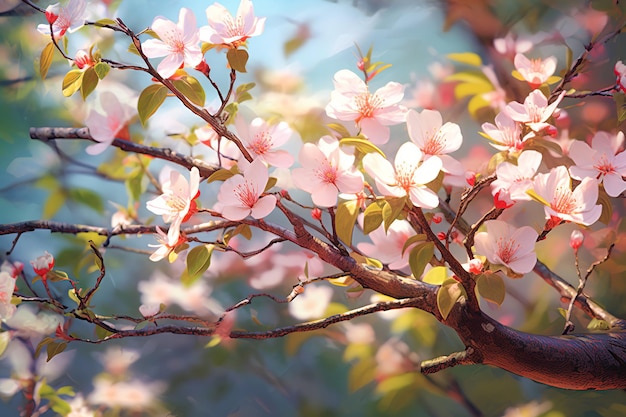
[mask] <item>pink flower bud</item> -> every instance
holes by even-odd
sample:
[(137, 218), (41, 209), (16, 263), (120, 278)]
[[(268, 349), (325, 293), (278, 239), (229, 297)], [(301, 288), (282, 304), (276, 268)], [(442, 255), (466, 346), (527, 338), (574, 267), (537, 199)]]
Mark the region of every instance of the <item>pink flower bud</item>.
[(322, 211), (318, 208), (317, 207), (311, 210), (311, 216), (314, 220), (321, 221), (322, 215)]
[(465, 175), (465, 179), (468, 185), (473, 186), (475, 185), (476, 177), (476, 176), (475, 172), (471, 171), (468, 171)]
[(440, 240), (445, 240), (446, 238), (446, 233), (442, 232), (438, 232), (440, 233), (437, 233), (437, 238)]
[(76, 54), (74, 59), (74, 63), (76, 64), (79, 69), (86, 69), (94, 65), (95, 63), (92, 58), (87, 51), (83, 50), (78, 50)]
[(30, 262), (32, 266), (35, 273), (43, 278), (54, 266), (55, 261), (53, 256), (46, 251), (45, 250), (44, 255), (38, 257), (34, 260)]
[(49, 24), (54, 24), (54, 22), (58, 19), (60, 10), (60, 5), (61, 4), (57, 3), (56, 4), (50, 5), (46, 8), (45, 12), (45, 16)]
[(442, 222), (443, 218), (439, 215), (437, 214), (432, 217), (432, 221), (436, 224), (438, 224)]
[(483, 270), (483, 264), (481, 260), (476, 258), (474, 258), (469, 261), (469, 271), (473, 274), (480, 274)]
[(505, 209), (511, 207), (514, 203), (510, 198), (508, 194), (508, 192), (503, 192), (503, 190), (499, 190), (494, 196), (494, 206), (499, 209)]
[(584, 239), (584, 237), (583, 233), (579, 230), (573, 230), (570, 237), (570, 246), (576, 251), (581, 247)]

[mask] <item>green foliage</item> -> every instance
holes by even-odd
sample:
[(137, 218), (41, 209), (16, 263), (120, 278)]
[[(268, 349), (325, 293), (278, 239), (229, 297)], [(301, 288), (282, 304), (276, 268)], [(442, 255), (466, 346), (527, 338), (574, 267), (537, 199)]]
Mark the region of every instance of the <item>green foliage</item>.
[(481, 296), (487, 300), (492, 302), (500, 306), (503, 302), (505, 298), (506, 292), (504, 281), (500, 274), (488, 271), (480, 275), (476, 278), (476, 289)]
[(438, 290), (437, 295), (437, 305), (440, 313), (445, 320), (459, 298), (463, 296), (468, 296), (463, 286), (457, 281), (455, 279), (449, 278), (444, 281)]
[(412, 273), (415, 278), (418, 279), (421, 277), (426, 267), (430, 262), (434, 255), (434, 242), (424, 242), (418, 244), (412, 248), (409, 254), (409, 265)]
[(137, 107), (138, 112), (141, 123), (145, 126), (147, 121), (158, 109), (163, 104), (168, 93), (167, 88), (161, 84), (152, 84), (142, 91), (139, 97)]
[(39, 70), (41, 78), (45, 79), (49, 70), (54, 54), (55, 48), (53, 42), (49, 42), (44, 48), (41, 53), (40, 57), (39, 66)]
[(214, 249), (214, 245), (203, 245), (197, 246), (190, 250), (187, 256), (186, 263), (186, 268), (180, 280), (186, 285), (190, 285), (197, 281), (208, 268), (211, 262), (211, 256)]
[(227, 60), (231, 68), (238, 72), (244, 73), (248, 71), (246, 71), (246, 66), (249, 56), (248, 52), (244, 49), (229, 49), (227, 53)]
[(187, 99), (197, 106), (202, 107), (205, 105), (205, 94), (204, 90), (202, 86), (197, 79), (189, 75), (185, 75), (172, 81), (174, 87), (182, 93)]
[(349, 246), (352, 244), (352, 236), (355, 225), (360, 209), (358, 200), (348, 200), (339, 203), (335, 213), (335, 229), (338, 237)]

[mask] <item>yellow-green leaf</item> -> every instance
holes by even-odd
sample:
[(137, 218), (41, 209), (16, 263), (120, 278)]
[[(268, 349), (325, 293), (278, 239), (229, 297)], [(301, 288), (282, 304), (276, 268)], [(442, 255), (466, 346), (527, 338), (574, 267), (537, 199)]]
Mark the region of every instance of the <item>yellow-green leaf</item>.
[(368, 234), (379, 227), (383, 221), (382, 214), (382, 203), (374, 202), (369, 205), (365, 210), (363, 220), (363, 233), (367, 235)]
[(469, 52), (463, 53), (452, 53), (447, 55), (448, 58), (453, 61), (472, 66), (478, 67), (482, 66), (482, 61), (479, 55), (475, 53)]
[(55, 356), (61, 353), (65, 350), (67, 346), (67, 342), (56, 343), (58, 342), (52, 342), (47, 345), (47, 357), (46, 362), (48, 362)]
[(232, 177), (235, 173), (229, 169), (221, 168), (211, 174), (207, 180), (207, 184), (215, 181), (224, 181)]
[(64, 193), (59, 190), (53, 190), (48, 197), (44, 203), (42, 217), (45, 219), (49, 219), (53, 217), (60, 209), (65, 203), (66, 197)]
[(39, 67), (41, 78), (44, 79), (46, 78), (49, 68), (52, 62), (53, 57), (55, 48), (53, 42), (51, 42), (46, 45), (42, 51), (40, 56)]
[(207, 270), (210, 265), (211, 257), (214, 247), (214, 245), (203, 245), (197, 246), (190, 250), (187, 256), (186, 265), (187, 263), (186, 271), (187, 273), (183, 282), (185, 285), (190, 285), (194, 282)]
[(336, 123), (330, 123), (326, 126), (330, 129), (338, 133), (340, 137), (345, 138), (349, 137), (350, 133), (347, 128), (343, 125)]
[(198, 106), (203, 107), (205, 103), (205, 92), (202, 86), (197, 79), (188, 75), (173, 81), (173, 85), (187, 98), (194, 104)]
[(441, 285), (447, 278), (447, 268), (443, 266), (435, 266), (423, 275), (422, 280), (423, 282), (435, 285)]
[(0, 333), (0, 356), (1, 358), (3, 354), (7, 347), (10, 340), (11, 340), (9, 331), (4, 331)]
[(68, 97), (72, 95), (81, 88), (83, 75), (83, 71), (76, 69), (69, 71), (65, 76), (62, 83), (62, 92), (65, 97)]
[(335, 228), (338, 238), (349, 246), (352, 242), (352, 237), (354, 228), (359, 212), (359, 204), (358, 200), (348, 200), (340, 203), (337, 207), (335, 215)]
[(269, 190), (275, 186), (278, 180), (276, 177), (270, 177), (269, 176), (268, 181), (265, 187), (264, 192), (268, 192)]
[(476, 287), (479, 294), (484, 298), (500, 306), (504, 300), (506, 292), (504, 281), (500, 274), (490, 272), (486, 272), (477, 277), (477, 283)]
[(100, 80), (104, 79), (109, 72), (110, 70), (110, 65), (104, 62), (99, 62), (95, 64), (94, 69), (96, 74)]
[(139, 97), (137, 106), (141, 123), (145, 126), (147, 121), (158, 109), (162, 104), (167, 96), (167, 88), (160, 84), (152, 84), (142, 91)]
[(437, 305), (440, 313), (445, 321), (447, 318), (455, 303), (461, 296), (466, 295), (465, 290), (461, 284), (453, 279), (448, 279), (442, 284), (437, 293)]
[(412, 273), (415, 278), (418, 279), (421, 277), (426, 267), (432, 259), (434, 252), (434, 242), (424, 242), (417, 245), (410, 251), (409, 256), (409, 265)]
[(454, 90), (456, 98), (460, 99), (469, 96), (473, 96), (479, 94), (483, 94), (489, 92), (493, 90), (492, 84), (485, 82), (477, 82), (475, 83), (460, 83), (456, 85)]
[(248, 52), (243, 49), (229, 49), (227, 53), (227, 59), (230, 67), (236, 71), (243, 73), (247, 72), (246, 70), (246, 66), (249, 56)]
[(362, 388), (371, 382), (374, 382), (375, 374), (377, 368), (375, 359), (370, 357), (361, 360), (353, 365), (348, 374), (348, 390), (353, 393)]
[(46, 277), (49, 281), (54, 282), (69, 280), (68, 274), (66, 272), (58, 270), (50, 270), (46, 275)]
[(347, 146), (353, 146), (361, 152), (365, 154), (370, 153), (377, 153), (386, 158), (385, 154), (375, 145), (371, 142), (369, 140), (355, 137), (345, 137), (340, 140), (340, 145)]
[(405, 195), (405, 197), (393, 198), (387, 198), (384, 202), (382, 210), (382, 215), (384, 222), (385, 233), (391, 225), (400, 215), (402, 211), (406, 204), (407, 198)]
[(404, 254), (404, 253), (408, 247), (417, 242), (424, 241), (426, 240), (426, 235), (424, 234), (417, 234), (413, 236), (412, 236), (406, 240), (403, 246), (402, 250), (402, 254)]

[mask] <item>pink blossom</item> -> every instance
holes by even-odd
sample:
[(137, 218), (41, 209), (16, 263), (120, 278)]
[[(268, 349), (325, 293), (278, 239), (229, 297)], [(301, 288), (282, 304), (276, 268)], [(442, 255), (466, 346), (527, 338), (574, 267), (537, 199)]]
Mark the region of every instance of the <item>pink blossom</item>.
[(292, 316), (299, 320), (306, 320), (317, 319), (323, 316), (330, 303), (333, 294), (332, 287), (319, 285), (311, 284), (305, 286), (304, 292), (296, 297), (293, 301), (289, 303), (289, 311)]
[(12, 278), (17, 278), (22, 272), (24, 267), (23, 263), (19, 262), (11, 262), (7, 260), (4, 260), (0, 266), (0, 272), (6, 272), (10, 274)]
[(528, 83), (532, 89), (536, 89), (548, 80), (554, 73), (556, 69), (557, 61), (556, 57), (552, 56), (545, 59), (530, 59), (520, 53), (516, 53), (514, 60), (514, 64), (516, 69)]
[(600, 217), (602, 210), (601, 205), (596, 204), (598, 196), (598, 183), (594, 178), (588, 177), (584, 178), (580, 184), (572, 191), (571, 186), (571, 179), (565, 166), (558, 166), (546, 174), (537, 174), (533, 184), (535, 193), (544, 201), (544, 209), (547, 219), (556, 218), (566, 221), (571, 221), (583, 225), (590, 225), (596, 222)]
[(136, 113), (136, 108), (125, 101), (121, 102), (113, 92), (109, 91), (104, 91), (99, 96), (99, 106), (95, 106), (91, 108), (85, 121), (85, 124), (88, 128), (91, 137), (99, 143), (91, 145), (86, 148), (86, 152), (91, 155), (96, 155), (101, 153), (109, 147), (117, 136), (122, 137), (122, 134), (128, 123)]
[(416, 234), (415, 230), (411, 226), (407, 220), (395, 220), (389, 227), (386, 232), (383, 224), (368, 234), (368, 236), (373, 243), (363, 242), (357, 244), (357, 248), (365, 255), (376, 259), (387, 265), (392, 269), (402, 269), (409, 265), (409, 256), (410, 250), (408, 249), (402, 252), (404, 245), (408, 239)]
[(363, 166), (367, 173), (375, 180), (377, 188), (382, 195), (398, 197), (408, 196), (414, 205), (425, 208), (433, 208), (439, 206), (439, 200), (437, 194), (425, 186), (437, 177), (442, 167), (442, 161), (438, 158), (429, 158), (420, 164), (423, 155), (421, 150), (413, 142), (406, 142), (399, 148), (394, 161), (394, 166), (378, 153), (369, 153), (363, 159)]
[(494, 47), (497, 52), (510, 58), (514, 57), (517, 54), (522, 54), (527, 52), (531, 50), (533, 46), (533, 42), (528, 39), (524, 39), (516, 38), (510, 31), (505, 37), (501, 38), (495, 38), (493, 42)]
[(290, 139), (293, 134), (292, 130), (286, 122), (270, 125), (261, 118), (256, 118), (248, 125), (241, 117), (237, 117), (235, 122), (240, 139), (246, 148), (254, 158), (258, 158), (272, 166), (283, 168), (288, 168), (293, 164), (294, 158), (287, 151), (275, 149), (285, 144)]
[(523, 104), (516, 102), (512, 102), (508, 104), (504, 111), (514, 120), (525, 124), (534, 131), (538, 132), (552, 125), (546, 122), (554, 113), (565, 94), (563, 90), (556, 99), (552, 103), (548, 105), (548, 100), (540, 90), (536, 89), (528, 95)]
[(0, 321), (7, 319), (11, 317), (15, 311), (16, 307), (15, 305), (11, 303), (12, 298), (16, 283), (16, 279), (11, 276), (8, 272), (2, 271), (0, 273)]
[[(73, 33), (79, 29), (84, 25), (86, 14), (86, 4), (85, 0), (69, 0), (65, 6), (61, 6), (59, 2), (46, 7), (46, 16), (49, 22), (52, 22), (52, 31), (55, 38), (60, 38), (67, 32)], [(39, 32), (46, 35), (50, 35), (50, 24), (41, 24), (36, 27)]]
[[(156, 226), (156, 234), (154, 235), (158, 243), (159, 244), (148, 244), (149, 247), (157, 248), (150, 256), (149, 259), (154, 262), (157, 262), (165, 258), (169, 257), (170, 253), (180, 244), (185, 242), (185, 239), (179, 234), (174, 242), (168, 235), (164, 233), (160, 227)], [(173, 233), (171, 237), (176, 237)]]
[(584, 235), (583, 234), (580, 230), (576, 229), (574, 230), (573, 230), (570, 236), (570, 247), (576, 251), (581, 247), (584, 239)]
[(490, 220), (485, 222), (487, 231), (475, 234), (475, 248), (477, 253), (485, 256), (491, 264), (506, 266), (516, 273), (523, 274), (530, 272), (535, 266), (537, 259), (534, 249), (538, 234), (534, 229), (528, 226), (524, 226), (520, 228), (515, 228), (505, 221), (497, 220)]
[(226, 180), (222, 185), (218, 194), (219, 210), (225, 218), (234, 221), (238, 221), (243, 219), (250, 215), (256, 219), (260, 219), (270, 214), (276, 204), (276, 197), (272, 195), (267, 195), (263, 196), (269, 177), (268, 170), (263, 161), (257, 158), (244, 169), (243, 174), (238, 174)]
[(168, 236), (167, 242), (171, 246), (177, 242), (179, 237), (181, 224), (189, 219), (197, 210), (195, 200), (199, 195), (199, 186), (200, 178), (198, 168), (192, 167), (189, 181), (177, 171), (170, 171), (169, 179), (162, 183), (162, 194), (146, 203), (147, 209), (153, 213), (162, 216), (164, 222), (171, 223), (167, 236)]
[(54, 257), (49, 253), (45, 250), (44, 254), (31, 261), (30, 262), (33, 268), (34, 272), (38, 275), (43, 277), (54, 267), (55, 261)]
[(331, 101), (326, 107), (326, 112), (329, 117), (345, 121), (355, 121), (360, 128), (362, 134), (376, 144), (384, 144), (389, 140), (390, 132), (388, 125), (393, 125), (405, 122), (407, 108), (399, 104), (402, 100), (404, 95), (404, 85), (394, 82), (389, 82), (383, 87), (377, 90), (374, 94), (370, 93), (367, 85), (359, 76), (348, 70), (340, 70), (335, 75), (333, 80), (335, 88), (331, 93)]
[(406, 120), (409, 135), (412, 141), (419, 147), (423, 154), (425, 160), (431, 157), (439, 158), (442, 162), (442, 170), (453, 175), (460, 175), (465, 173), (465, 169), (461, 163), (447, 154), (460, 148), (463, 139), (460, 128), (457, 124), (449, 122), (443, 124), (441, 115), (438, 111), (432, 110), (424, 110), (420, 113), (410, 109), (407, 114)]
[(574, 179), (581, 180), (586, 177), (595, 178), (602, 182), (608, 195), (612, 197), (616, 197), (626, 190), (626, 181), (623, 180), (623, 176), (626, 176), (626, 153), (622, 149), (624, 141), (624, 135), (622, 131), (616, 135), (612, 135), (607, 132), (601, 131), (596, 133), (592, 139), (592, 147), (582, 141), (574, 141), (570, 146), (569, 155), (575, 164), (569, 168), (570, 175)]
[(218, 3), (214, 3), (206, 9), (206, 13), (209, 25), (200, 28), (199, 32), (200, 40), (212, 44), (226, 45), (236, 48), (245, 42), (248, 38), (260, 35), (264, 30), (265, 17), (259, 18), (254, 15), (253, 3), (249, 0), (241, 0), (235, 19), (224, 6)]
[(524, 148), (524, 142), (528, 139), (528, 135), (522, 138), (522, 125), (514, 120), (505, 112), (499, 112), (495, 118), (495, 125), (491, 123), (482, 123), (482, 130), (490, 140), (490, 145), (497, 149), (503, 151), (518, 152)]
[(86, 69), (96, 64), (89, 52), (83, 49), (79, 49), (75, 55), (74, 62), (79, 69)]
[(622, 63), (621, 59), (620, 61), (617, 61), (614, 67), (614, 72), (617, 78), (617, 83), (618, 87), (622, 92), (626, 93), (626, 65)]
[(363, 190), (363, 175), (353, 166), (354, 156), (345, 152), (340, 148), (337, 139), (329, 136), (324, 136), (319, 140), (317, 145), (309, 143), (304, 144), (299, 154), (299, 160), (303, 168), (293, 169), (292, 176), (294, 184), (299, 188), (311, 194), (314, 204), (323, 207), (330, 207), (336, 205), (338, 193), (357, 193)]
[(163, 17), (156, 17), (151, 25), (151, 29), (158, 35), (160, 39), (149, 39), (142, 43), (142, 49), (146, 56), (150, 58), (165, 57), (159, 64), (157, 70), (163, 78), (168, 78), (172, 76), (180, 66), (184, 64), (193, 68), (200, 64), (203, 59), (203, 55), (198, 43), (199, 43), (198, 30), (196, 26), (196, 19), (192, 11), (186, 8), (181, 8), (179, 15), (179, 21), (176, 23)]
[(525, 192), (532, 188), (533, 182), (532, 181), (541, 163), (542, 157), (539, 152), (532, 150), (528, 150), (523, 152), (518, 156), (517, 165), (505, 161), (499, 164), (496, 168), (496, 173), (497, 179), (491, 184), (492, 194), (495, 195), (499, 192), (502, 199), (502, 193), (506, 194), (511, 200), (516, 201), (531, 200), (530, 196)]

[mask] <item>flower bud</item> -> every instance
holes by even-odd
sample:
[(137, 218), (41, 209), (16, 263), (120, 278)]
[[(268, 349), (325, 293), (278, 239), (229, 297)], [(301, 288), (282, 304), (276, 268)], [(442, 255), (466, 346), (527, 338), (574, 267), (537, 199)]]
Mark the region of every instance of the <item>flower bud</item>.
[(570, 237), (570, 246), (576, 251), (581, 247), (584, 239), (584, 237), (583, 233), (579, 230), (573, 230)]
[(321, 221), (322, 215), (322, 211), (318, 208), (317, 207), (311, 210), (311, 216), (314, 220)]
[(469, 271), (473, 274), (480, 274), (483, 270), (483, 264), (481, 260), (476, 258), (474, 258), (469, 261)]
[(443, 219), (440, 215), (437, 214), (432, 217), (432, 219), (433, 223), (437, 224), (441, 223)]
[(30, 262), (32, 266), (35, 273), (43, 278), (54, 266), (55, 261), (53, 256), (46, 251), (45, 250), (44, 255), (38, 257), (34, 260)]

